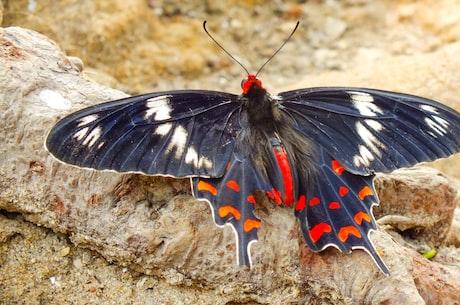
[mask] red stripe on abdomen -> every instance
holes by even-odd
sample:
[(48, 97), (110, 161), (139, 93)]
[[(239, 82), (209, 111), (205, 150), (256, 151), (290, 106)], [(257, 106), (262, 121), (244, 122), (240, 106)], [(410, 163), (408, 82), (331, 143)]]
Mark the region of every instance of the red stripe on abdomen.
[(284, 205), (288, 206), (292, 206), (294, 203), (294, 179), (289, 160), (288, 156), (284, 148), (279, 141), (274, 141), (270, 144), (272, 144), (273, 150), (277, 160), (277, 163), (281, 172), (283, 181), (284, 191), (285, 196), (283, 200)]

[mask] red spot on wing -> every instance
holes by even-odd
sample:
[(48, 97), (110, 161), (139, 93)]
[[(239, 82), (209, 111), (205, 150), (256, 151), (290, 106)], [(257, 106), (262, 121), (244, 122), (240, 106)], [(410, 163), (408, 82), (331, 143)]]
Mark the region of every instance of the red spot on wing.
[(346, 187), (342, 186), (339, 189), (339, 194), (342, 198), (343, 197), (349, 192), (349, 189)]
[(316, 243), (321, 237), (324, 233), (329, 233), (332, 231), (332, 227), (329, 225), (325, 223), (320, 223), (316, 225), (311, 229), (310, 228), (309, 234), (312, 241)]
[(197, 185), (197, 189), (200, 191), (205, 191), (209, 192), (214, 196), (216, 196), (218, 192), (218, 190), (212, 185), (206, 182), (200, 180)]
[(271, 192), (266, 192), (267, 196), (271, 199), (275, 201), (276, 204), (281, 205), (282, 201), (281, 199), (280, 192), (273, 188), (272, 188)]
[(363, 187), (359, 192), (358, 195), (361, 200), (364, 200), (365, 197), (373, 195), (373, 192), (369, 186), (367, 186)]
[(305, 209), (306, 203), (306, 199), (305, 195), (301, 195), (297, 201), (296, 204), (295, 209), (296, 211), (300, 211), (304, 209)]
[(355, 222), (359, 224), (360, 225), (362, 224), (363, 220), (368, 221), (366, 222), (371, 222), (371, 219), (369, 214), (361, 211), (357, 213), (356, 213), (354, 217)]
[(219, 208), (218, 212), (220, 217), (223, 218), (229, 215), (229, 214), (233, 215), (233, 216), (236, 220), (240, 220), (241, 216), (241, 214), (239, 210), (232, 206), (228, 206), (230, 205), (226, 206), (223, 206)]
[(239, 192), (240, 190), (240, 188), (238, 184), (235, 180), (229, 180), (226, 184), (226, 186), (235, 191), (235, 192)]
[(248, 232), (254, 229), (259, 229), (261, 225), (261, 222), (258, 220), (250, 219), (246, 219), (248, 220), (244, 221), (243, 227), (245, 232)]
[(332, 160), (331, 165), (333, 170), (336, 174), (340, 176), (343, 172), (344, 170), (345, 172), (345, 168), (336, 160)]
[(328, 209), (339, 209), (341, 207), (339, 203), (337, 202), (331, 202), (328, 207), (330, 208)]
[(230, 169), (231, 165), (231, 164), (232, 163), (228, 162), (226, 167), (226, 171), (228, 171)]
[(363, 237), (362, 236), (359, 230), (354, 226), (347, 226), (343, 227), (339, 230), (338, 235), (339, 239), (343, 242), (347, 242), (346, 241), (349, 237), (349, 235), (353, 235), (359, 238)]
[(247, 197), (247, 201), (253, 204), (257, 203), (256, 202), (255, 197), (252, 195), (250, 195)]
[(309, 205), (312, 206), (316, 205), (320, 203), (320, 199), (316, 197), (313, 197), (311, 200), (310, 198)]

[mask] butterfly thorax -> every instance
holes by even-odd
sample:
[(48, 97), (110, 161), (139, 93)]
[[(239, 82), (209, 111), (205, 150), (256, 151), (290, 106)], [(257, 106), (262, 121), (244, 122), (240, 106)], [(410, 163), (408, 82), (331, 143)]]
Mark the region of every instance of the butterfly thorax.
[(269, 133), (275, 132), (275, 125), (274, 123), (275, 119), (274, 112), (275, 110), (273, 101), (266, 89), (262, 87), (262, 83), (253, 75), (249, 75), (247, 79), (243, 80), (242, 84), (243, 94), (238, 98), (243, 105), (243, 108), (248, 115), (248, 120), (251, 126)]
[[(249, 156), (262, 172), (270, 181), (274, 188), (268, 195), (278, 204), (292, 205), (296, 199), (298, 186), (297, 170), (294, 160), (298, 159), (297, 155), (300, 150), (296, 145), (288, 144), (296, 141), (291, 141), (295, 137), (295, 133), (293, 133), (289, 119), (283, 116), (278, 105), (275, 101), (262, 85), (260, 81), (251, 74), (242, 82), (243, 94), (238, 98), (243, 106), (243, 112), (247, 126), (241, 135), (243, 145), (248, 148)], [(288, 142), (287, 148), (284, 143), (284, 136)]]

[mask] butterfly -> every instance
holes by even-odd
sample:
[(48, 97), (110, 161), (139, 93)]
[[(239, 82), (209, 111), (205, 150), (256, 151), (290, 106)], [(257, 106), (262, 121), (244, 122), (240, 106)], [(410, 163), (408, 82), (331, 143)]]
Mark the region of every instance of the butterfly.
[(258, 231), (263, 224), (254, 211), (261, 192), (280, 206), (291, 207), (298, 219), (303, 236), (310, 249), (317, 252), (331, 246), (349, 254), (354, 249), (365, 250), (384, 274), (390, 272), (369, 237), (370, 232), (378, 229), (371, 209), (379, 202), (373, 183), (376, 172), (387, 173), (399, 168), (447, 157), (460, 151), (460, 113), (435, 101), (412, 95), (372, 89), (347, 87), (322, 87), (301, 89), (270, 95), (255, 74), (249, 74), (242, 83), (242, 94), (238, 95), (224, 92), (204, 90), (186, 90), (168, 91), (145, 94), (99, 104), (73, 113), (59, 121), (48, 134), (45, 144), (47, 150), (62, 162), (86, 168), (182, 178), (190, 177), (194, 197), (209, 202), (215, 223), (219, 226), (231, 225), (236, 237), (236, 256), (238, 264), (252, 267), (250, 245), (258, 240)]

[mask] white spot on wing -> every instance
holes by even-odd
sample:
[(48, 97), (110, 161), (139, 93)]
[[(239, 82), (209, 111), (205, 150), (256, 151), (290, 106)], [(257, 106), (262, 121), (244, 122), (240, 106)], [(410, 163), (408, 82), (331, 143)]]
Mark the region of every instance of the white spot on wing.
[(354, 158), (353, 160), (355, 165), (358, 166), (360, 165), (369, 166), (371, 161), (372, 161), (376, 158), (374, 156), (365, 145), (360, 145), (359, 148), (359, 155), (354, 156)]
[[(359, 155), (354, 156), (354, 162), (356, 166), (362, 165), (369, 166), (371, 161), (375, 160), (376, 157), (382, 157), (382, 151), (386, 146), (361, 122), (357, 122), (355, 128), (356, 126), (356, 131), (364, 145), (359, 145)], [(383, 130), (383, 125), (376, 121), (372, 120), (365, 120), (364, 122), (371, 128), (377, 132)]]
[(448, 122), (444, 119), (438, 116), (433, 116), (432, 119), (427, 117), (424, 120), (427, 125), (436, 133), (441, 136), (446, 134), (448, 132), (449, 122)]
[(367, 118), (364, 122), (371, 128), (376, 131), (380, 131), (384, 129), (384, 126), (379, 122), (374, 120), (368, 119)]
[(80, 141), (85, 137), (89, 130), (89, 129), (90, 128), (86, 127), (80, 130), (76, 133), (74, 134), (73, 138), (78, 139), (76, 140)]
[(185, 156), (185, 163), (190, 164), (198, 168), (204, 167), (209, 168), (213, 167), (212, 166), (212, 161), (207, 158), (203, 156), (199, 157), (197, 152), (196, 151), (193, 147), (189, 147)]
[(84, 126), (90, 124), (90, 123), (95, 121), (100, 117), (96, 114), (90, 114), (92, 115), (85, 116), (78, 120), (78, 127)]
[(421, 105), (420, 107), (421, 109), (431, 113), (438, 114), (438, 110), (434, 107), (430, 105)]
[(173, 125), (172, 123), (166, 123), (158, 126), (155, 130), (154, 134), (157, 135), (164, 136), (168, 134), (171, 130)]
[(48, 107), (58, 110), (66, 110), (70, 108), (71, 106), (71, 102), (63, 97), (60, 93), (52, 90), (47, 89), (43, 89), (39, 94), (39, 97), (42, 101), (46, 103)]
[(347, 91), (353, 104), (360, 114), (364, 116), (376, 116), (380, 114), (383, 114), (383, 111), (374, 103), (374, 99), (372, 95), (369, 94), (364, 92), (352, 91)]
[(164, 96), (160, 96), (152, 98), (147, 100), (146, 104), (147, 110), (144, 117), (145, 119), (149, 119), (152, 117), (154, 121), (159, 121), (166, 120), (171, 118), (171, 112), (172, 110), (170, 105), (170, 101), (169, 99), (170, 95), (166, 95)]
[(174, 148), (176, 149), (175, 153), (175, 157), (176, 159), (180, 159), (183, 154), (185, 150), (186, 143), (188, 134), (186, 130), (181, 126), (177, 126), (174, 131), (169, 144), (166, 150), (167, 152), (171, 152)]
[(99, 139), (102, 134), (102, 130), (100, 126), (98, 126), (92, 130), (86, 137), (84, 141), (82, 143), (83, 145), (87, 145), (89, 147), (93, 146), (98, 139)]

